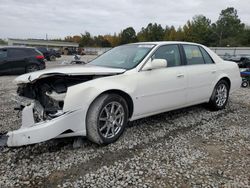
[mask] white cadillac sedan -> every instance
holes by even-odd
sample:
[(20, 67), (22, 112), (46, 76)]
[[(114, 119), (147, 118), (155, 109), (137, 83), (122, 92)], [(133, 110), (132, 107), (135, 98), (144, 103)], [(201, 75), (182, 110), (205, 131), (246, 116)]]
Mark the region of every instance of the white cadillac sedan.
[(14, 99), (20, 104), (18, 109), (22, 111), (22, 124), (20, 129), (9, 132), (0, 138), (5, 140), (7, 146), (20, 146), (42, 142), (53, 138), (77, 136), (86, 136), (90, 140), (98, 144), (108, 144), (117, 140), (123, 132), (128, 122), (141, 118), (168, 111), (202, 103), (208, 103), (212, 110), (221, 110), (227, 105), (229, 94), (240, 87), (241, 81), (239, 69), (236, 63), (224, 61), (208, 48), (200, 44), (181, 42), (147, 42), (124, 45), (114, 48), (85, 65), (64, 67), (39, 71), (22, 75), (14, 79), (18, 86), (17, 94)]

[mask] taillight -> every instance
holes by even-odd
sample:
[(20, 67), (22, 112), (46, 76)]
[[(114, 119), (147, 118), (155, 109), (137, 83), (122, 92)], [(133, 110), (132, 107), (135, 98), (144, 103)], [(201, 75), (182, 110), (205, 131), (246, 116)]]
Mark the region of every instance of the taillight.
[(44, 56), (42, 55), (38, 55), (37, 54), (36, 59), (44, 59)]

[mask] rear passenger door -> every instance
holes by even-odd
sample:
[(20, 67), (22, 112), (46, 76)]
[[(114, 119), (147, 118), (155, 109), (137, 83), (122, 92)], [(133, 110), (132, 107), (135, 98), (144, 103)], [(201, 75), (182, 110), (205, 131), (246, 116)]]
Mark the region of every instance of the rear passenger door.
[(217, 76), (216, 66), (214, 62), (207, 52), (200, 46), (194, 45), (182, 45), (183, 47), (184, 55), (186, 58), (186, 64), (188, 88), (187, 89), (187, 100), (188, 104), (197, 104), (209, 100), (211, 94), (214, 86), (212, 85), (214, 78), (215, 80)]
[(26, 52), (23, 49), (19, 48), (21, 49), (15, 48), (9, 48), (8, 51), (7, 59), (9, 64), (11, 67), (11, 71), (16, 73), (20, 73), (24, 72), (27, 61), (28, 61)]

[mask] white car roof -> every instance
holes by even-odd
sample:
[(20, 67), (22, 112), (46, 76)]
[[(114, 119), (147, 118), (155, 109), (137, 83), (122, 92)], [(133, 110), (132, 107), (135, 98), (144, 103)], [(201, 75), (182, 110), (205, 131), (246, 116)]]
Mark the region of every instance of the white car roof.
[(134, 44), (153, 44), (157, 45), (172, 44), (190, 44), (197, 45), (201, 46), (201, 44), (189, 42), (177, 41), (155, 41), (151, 42), (139, 42)]

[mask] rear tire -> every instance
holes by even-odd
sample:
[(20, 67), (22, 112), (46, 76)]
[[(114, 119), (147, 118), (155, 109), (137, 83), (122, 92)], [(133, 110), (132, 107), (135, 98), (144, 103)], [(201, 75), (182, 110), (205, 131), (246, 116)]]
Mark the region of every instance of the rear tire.
[(247, 80), (243, 80), (241, 86), (244, 88), (248, 87), (249, 84)]
[(109, 144), (114, 142), (120, 137), (124, 130), (127, 124), (128, 118), (128, 107), (125, 99), (120, 96), (116, 94), (102, 94), (92, 103), (89, 109), (87, 114), (86, 123), (87, 135), (88, 139), (97, 144), (102, 145)]
[(34, 64), (30, 64), (32, 65), (28, 65), (25, 70), (26, 73), (37, 71), (39, 70), (39, 69), (38, 65)]
[(220, 80), (216, 85), (213, 92), (209, 102), (208, 104), (209, 104), (210, 109), (215, 111), (219, 110), (224, 109), (228, 101), (229, 93), (229, 84), (224, 80)]
[(56, 57), (53, 55), (50, 56), (50, 61), (56, 61)]

